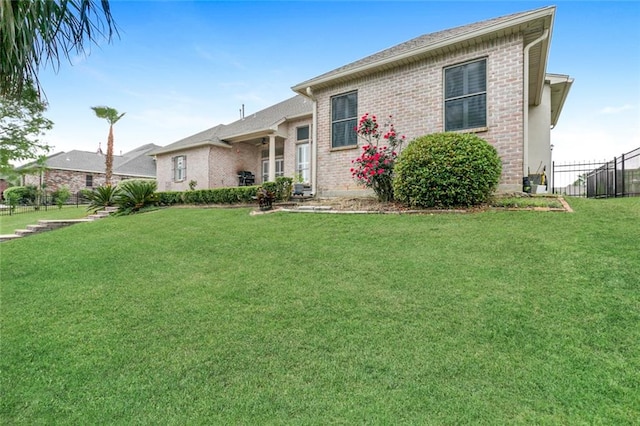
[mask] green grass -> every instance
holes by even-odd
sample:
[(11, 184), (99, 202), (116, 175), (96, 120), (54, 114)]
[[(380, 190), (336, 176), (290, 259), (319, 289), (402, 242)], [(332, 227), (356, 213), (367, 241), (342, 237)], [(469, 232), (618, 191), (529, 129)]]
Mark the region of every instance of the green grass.
[(517, 197), (513, 197), (497, 198), (491, 202), (491, 206), (495, 207), (514, 208), (543, 208), (562, 209), (563, 207), (562, 203), (555, 197), (544, 197), (536, 196), (531, 198)]
[(62, 210), (55, 206), (49, 206), (46, 211), (42, 210), (38, 211), (23, 213), (19, 213), (11, 215), (4, 215), (0, 216), (0, 234), (11, 234), (17, 229), (25, 229), (28, 224), (37, 224), (38, 220), (43, 219), (51, 220), (62, 219), (76, 219), (86, 217), (90, 212), (87, 211), (86, 206), (80, 206), (63, 206)]
[(82, 224), (1, 244), (1, 292), (0, 421), (4, 424), (524, 424), (636, 424), (640, 414), (640, 294), (639, 283), (640, 199), (590, 200), (570, 200), (575, 213), (489, 211), (475, 214), (375, 215), (273, 214), (249, 217), (247, 209), (170, 209)]

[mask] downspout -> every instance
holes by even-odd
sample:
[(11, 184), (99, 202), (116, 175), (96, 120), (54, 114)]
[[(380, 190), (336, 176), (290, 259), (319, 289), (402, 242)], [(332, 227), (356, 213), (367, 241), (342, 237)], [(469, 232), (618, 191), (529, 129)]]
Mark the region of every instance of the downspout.
[(317, 101), (313, 94), (311, 87), (307, 87), (306, 92), (307, 96), (313, 101), (312, 126), (312, 137), (311, 142), (312, 146), (310, 150), (312, 154), (312, 161), (311, 180), (312, 194), (313, 196), (317, 195), (317, 169), (318, 159), (317, 126)]
[(524, 120), (523, 127), (523, 178), (528, 176), (528, 165), (529, 157), (528, 153), (529, 143), (529, 105), (528, 101), (529, 97), (529, 50), (535, 45), (546, 39), (549, 34), (549, 30), (545, 29), (542, 35), (524, 47), (524, 84), (523, 107), (523, 116)]

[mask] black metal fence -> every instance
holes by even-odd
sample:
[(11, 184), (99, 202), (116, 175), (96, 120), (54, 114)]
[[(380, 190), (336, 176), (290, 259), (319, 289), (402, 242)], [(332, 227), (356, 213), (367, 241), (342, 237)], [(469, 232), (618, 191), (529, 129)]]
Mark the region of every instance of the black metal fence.
[(640, 147), (609, 161), (572, 163), (557, 164), (553, 162), (553, 193), (571, 196), (579, 196), (591, 198), (600, 198), (634, 196), (640, 196)]
[(8, 216), (16, 214), (33, 212), (36, 211), (46, 211), (50, 209), (57, 209), (61, 206), (73, 206), (78, 207), (87, 205), (88, 201), (83, 196), (81, 192), (73, 194), (63, 203), (59, 204), (55, 198), (50, 194), (38, 195), (32, 200), (25, 200), (13, 203), (11, 203), (7, 200), (0, 201), (0, 216)]

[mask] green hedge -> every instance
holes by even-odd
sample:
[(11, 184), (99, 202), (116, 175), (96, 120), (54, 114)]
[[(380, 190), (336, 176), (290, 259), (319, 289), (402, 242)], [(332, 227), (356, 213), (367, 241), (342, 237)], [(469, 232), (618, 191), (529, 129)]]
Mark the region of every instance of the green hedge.
[(292, 178), (288, 177), (278, 177), (275, 182), (266, 182), (261, 186), (230, 187), (224, 188), (178, 191), (156, 192), (158, 206), (168, 206), (180, 204), (222, 204), (253, 203), (257, 194), (258, 189), (262, 187), (273, 193), (275, 200), (284, 201), (290, 199), (292, 188)]
[(158, 204), (165, 206), (179, 204), (224, 204), (247, 203), (253, 202), (257, 192), (258, 186), (248, 186), (244, 187), (235, 187), (195, 190), (191, 190), (182, 192), (170, 191), (157, 193), (158, 199)]

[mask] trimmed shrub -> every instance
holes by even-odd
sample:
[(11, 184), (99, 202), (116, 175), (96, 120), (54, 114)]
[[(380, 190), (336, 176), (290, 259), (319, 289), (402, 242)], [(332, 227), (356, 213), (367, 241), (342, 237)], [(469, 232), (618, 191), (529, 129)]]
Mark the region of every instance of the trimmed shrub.
[(4, 199), (10, 199), (14, 200), (17, 204), (31, 204), (35, 203), (38, 192), (37, 187), (33, 185), (29, 185), (27, 186), (16, 186), (5, 189), (3, 193)]
[(188, 204), (225, 204), (248, 203), (255, 202), (254, 198), (256, 195), (258, 186), (246, 186), (244, 187), (235, 187), (195, 190), (191, 191), (179, 192), (172, 191), (168, 192), (160, 192), (156, 193), (158, 204), (163, 205)]
[(400, 155), (395, 169), (394, 188), (396, 199), (410, 206), (419, 207), (440, 207), (471, 206), (485, 203), (495, 190), (499, 181), (502, 167), (500, 159), (495, 148), (487, 142), (473, 134), (449, 133), (438, 133), (415, 138)]
[(166, 192), (158, 192), (156, 193), (158, 205), (165, 206), (169, 206), (177, 204), (183, 204), (182, 192), (176, 191), (168, 191)]

